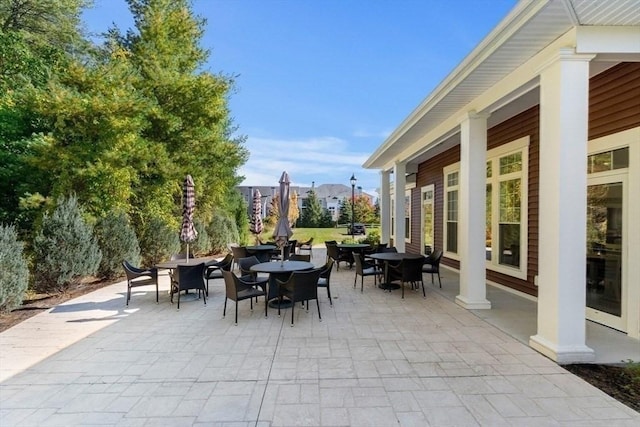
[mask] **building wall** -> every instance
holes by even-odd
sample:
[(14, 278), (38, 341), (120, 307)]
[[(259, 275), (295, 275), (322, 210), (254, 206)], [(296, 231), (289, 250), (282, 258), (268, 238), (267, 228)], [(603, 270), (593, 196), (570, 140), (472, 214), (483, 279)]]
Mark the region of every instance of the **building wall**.
[[(487, 133), (487, 149), (490, 150), (522, 137), (529, 136), (530, 140), (528, 159), (528, 234), (527, 279), (523, 280), (487, 269), (487, 280), (499, 283), (531, 295), (537, 295), (536, 277), (538, 273), (538, 229), (539, 201), (539, 106), (535, 106), (489, 129)], [(589, 140), (597, 138), (640, 126), (640, 63), (622, 63), (591, 78), (589, 93)], [(435, 186), (435, 248), (443, 248), (443, 168), (460, 160), (460, 147), (457, 146), (421, 164), (418, 169), (416, 187), (412, 191), (412, 218), (411, 243), (407, 243), (407, 251), (420, 253), (421, 187), (431, 184)], [(443, 257), (442, 264), (459, 269), (459, 261)]]
[(590, 79), (589, 101), (589, 127), (588, 134), (590, 140), (616, 133), (629, 129), (640, 126), (640, 63), (622, 63), (595, 76)]

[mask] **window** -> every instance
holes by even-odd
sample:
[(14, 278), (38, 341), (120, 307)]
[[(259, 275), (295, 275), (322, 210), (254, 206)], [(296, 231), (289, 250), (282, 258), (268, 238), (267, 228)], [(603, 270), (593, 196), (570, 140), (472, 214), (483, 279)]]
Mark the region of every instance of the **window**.
[[(456, 169), (456, 171), (445, 174), (445, 183), (446, 187), (445, 194), (445, 216), (446, 220), (445, 227), (445, 251), (456, 254), (457, 253), (458, 239), (458, 195), (459, 173)], [(459, 167), (459, 165), (454, 166)]]
[(428, 255), (433, 251), (434, 245), (434, 220), (435, 222), (434, 213), (434, 184), (422, 187), (421, 192), (422, 206), (421, 204), (422, 212), (422, 224), (423, 254)]
[(486, 212), (486, 257), (490, 268), (526, 279), (526, 262), (521, 262), (526, 259), (526, 209), (527, 149), (529, 142), (529, 138), (525, 137), (499, 147), (487, 153)]
[(588, 174), (619, 169), (628, 168), (629, 162), (629, 150), (628, 146), (623, 148), (617, 149), (596, 154), (589, 155), (587, 164)]
[[(486, 206), (485, 253), (487, 268), (517, 277), (526, 279), (526, 264), (527, 232), (526, 225), (527, 211), (527, 158), (529, 138), (524, 137), (487, 152), (486, 175)], [(444, 242), (445, 250), (452, 258), (456, 259), (458, 239), (459, 181), (459, 163), (443, 168), (445, 185), (444, 198)]]
[(405, 224), (405, 240), (410, 242), (410, 238), (411, 234), (410, 235), (411, 219), (411, 190), (405, 191), (405, 204), (404, 208)]

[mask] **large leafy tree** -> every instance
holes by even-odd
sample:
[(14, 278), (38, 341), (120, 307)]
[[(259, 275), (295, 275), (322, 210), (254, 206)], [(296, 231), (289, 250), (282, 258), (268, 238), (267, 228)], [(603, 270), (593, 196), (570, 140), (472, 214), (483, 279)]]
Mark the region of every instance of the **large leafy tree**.
[(234, 84), (233, 78), (201, 71), (209, 54), (199, 46), (205, 23), (193, 15), (187, 0), (129, 0), (136, 27), (125, 34), (114, 28), (109, 31), (106, 43), (101, 49), (87, 50), (84, 55), (68, 56), (64, 72), (51, 76), (44, 87), (33, 87), (25, 94), (23, 104), (38, 119), (41, 135), (33, 149), (30, 165), (37, 172), (58, 178), (54, 180), (41, 180), (48, 185), (37, 189), (48, 196), (59, 196), (74, 191), (89, 214), (99, 217), (113, 209), (126, 211), (131, 215), (137, 228), (142, 229), (149, 218), (160, 217), (177, 228), (180, 217), (181, 184), (186, 174), (191, 174), (196, 182), (197, 215), (208, 222), (215, 206), (231, 212), (236, 208), (228, 196), (240, 180), (235, 172), (248, 156), (241, 137), (235, 137), (227, 101)]
[(70, 58), (83, 55), (88, 45), (82, 38), (79, 28), (81, 9), (87, 2), (83, 0), (0, 0), (0, 222), (17, 222), (21, 229), (28, 227), (29, 221), (20, 210), (20, 198), (36, 192), (46, 193), (51, 181), (49, 174), (44, 178), (34, 171), (28, 160), (33, 157), (35, 147), (43, 143), (45, 134), (48, 130), (41, 117), (29, 107), (29, 101), (38, 91), (45, 90), (48, 82), (66, 70)]

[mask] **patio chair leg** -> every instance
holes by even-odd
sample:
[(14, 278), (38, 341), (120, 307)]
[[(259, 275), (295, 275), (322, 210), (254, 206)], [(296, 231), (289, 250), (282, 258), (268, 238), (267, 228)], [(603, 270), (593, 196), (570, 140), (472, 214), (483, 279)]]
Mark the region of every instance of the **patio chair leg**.
[(320, 309), (320, 307), (318, 299), (316, 299), (317, 306), (319, 317), (319, 321), (322, 322), (321, 314)]
[(180, 291), (178, 291), (177, 307), (177, 310), (181, 309), (180, 308)]
[(238, 301), (236, 301), (235, 312), (235, 324), (237, 327), (238, 321)]
[(330, 304), (332, 307), (332, 300), (329, 286), (327, 286), (328, 300), (329, 298)]
[(423, 298), (426, 298), (426, 294), (424, 285), (424, 281), (422, 280), (421, 279), (423, 294)]
[(227, 317), (226, 316), (227, 299), (229, 298), (225, 297), (224, 305), (223, 310), (223, 318)]
[(438, 273), (439, 287), (442, 288), (441, 280), (439, 272)]
[(159, 294), (158, 285), (156, 282), (156, 303), (159, 304)]
[(268, 302), (266, 292), (265, 294), (265, 318), (269, 317), (268, 316), (267, 312), (268, 308)]
[(294, 325), (294, 311), (295, 303), (292, 303), (291, 309), (292, 313), (291, 320), (291, 327), (295, 326)]

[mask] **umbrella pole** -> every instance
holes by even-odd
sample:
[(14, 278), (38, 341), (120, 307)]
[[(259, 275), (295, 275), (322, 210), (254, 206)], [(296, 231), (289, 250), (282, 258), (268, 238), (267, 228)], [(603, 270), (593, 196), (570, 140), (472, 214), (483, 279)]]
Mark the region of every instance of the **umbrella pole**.
[(284, 245), (282, 245), (281, 248), (281, 266), (283, 266), (284, 260)]
[(187, 243), (186, 246), (186, 261), (188, 264), (189, 260), (189, 243)]

